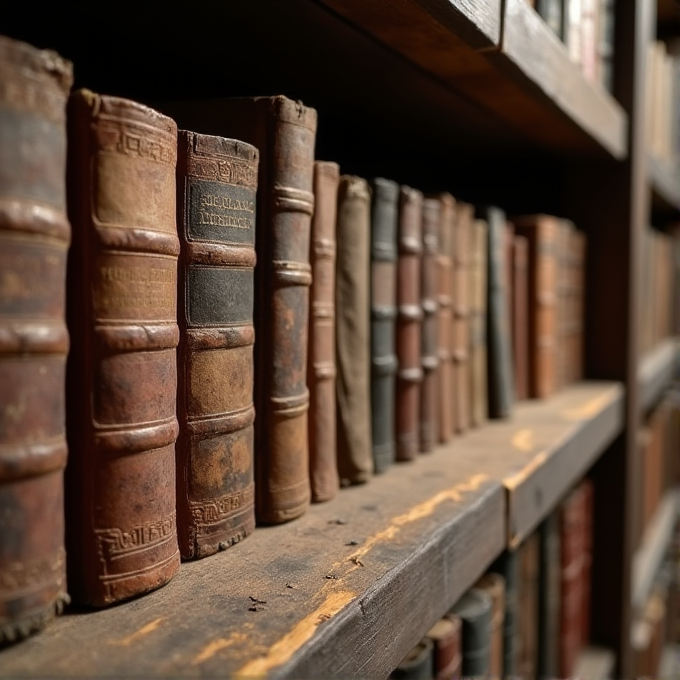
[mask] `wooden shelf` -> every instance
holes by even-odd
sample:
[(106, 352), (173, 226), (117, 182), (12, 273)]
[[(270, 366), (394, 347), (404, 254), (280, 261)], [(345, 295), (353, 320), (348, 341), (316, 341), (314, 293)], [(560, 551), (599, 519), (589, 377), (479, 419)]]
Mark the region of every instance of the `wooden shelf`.
[[(183, 565), (178, 576), (163, 589), (106, 611), (67, 613), (38, 635), (0, 653), (0, 676), (74, 676), (161, 677), (270, 672), (277, 677), (386, 676), (423, 634), (468, 589), (501, 551), (530, 531), (592, 463), (621, 426), (622, 390), (618, 383), (582, 383), (546, 401), (519, 404), (511, 420), (490, 423), (409, 464), (398, 464), (366, 485), (344, 489), (334, 501), (313, 506), (301, 519), (279, 527), (259, 528), (246, 541), (216, 556)], [(506, 517), (514, 528), (508, 533)]]
[(680, 341), (675, 338), (669, 338), (660, 343), (643, 357), (638, 366), (638, 382), (639, 408), (641, 413), (645, 413), (652, 407), (671, 380), (675, 372), (680, 355)]
[(492, 14), (500, 9), (500, 2), (481, 2), (406, 0), (365, 3), (361, 0), (319, 0), (350, 22), (526, 137), (538, 143), (544, 148), (566, 153), (598, 154), (621, 159), (627, 156), (627, 116), (618, 103), (598, 85), (588, 82), (569, 58), (566, 48), (531, 7), (522, 0), (507, 0), (504, 4), (500, 40)]
[(641, 543), (633, 558), (632, 567), (632, 583), (631, 594), (633, 610), (636, 615), (640, 615), (650, 593), (653, 584), (667, 549), (680, 508), (680, 489), (672, 489), (665, 492), (654, 515), (645, 529)]
[(676, 213), (680, 212), (680, 179), (674, 175), (670, 169), (666, 165), (653, 155), (649, 154), (647, 158), (648, 178), (652, 193), (652, 206), (655, 211), (659, 213)]

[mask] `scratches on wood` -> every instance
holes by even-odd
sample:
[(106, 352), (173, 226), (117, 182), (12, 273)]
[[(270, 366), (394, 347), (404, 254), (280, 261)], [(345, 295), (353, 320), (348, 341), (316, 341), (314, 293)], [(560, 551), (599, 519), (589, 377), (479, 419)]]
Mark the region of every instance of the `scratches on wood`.
[(192, 661), (192, 665), (197, 665), (213, 657), (218, 652), (229, 647), (238, 642), (243, 642), (246, 640), (246, 636), (241, 633), (234, 633), (229, 637), (215, 640), (206, 645), (203, 649)]
[(124, 638), (110, 642), (112, 645), (119, 646), (128, 646), (152, 632), (158, 628), (163, 618), (158, 618), (145, 625), (134, 633)]
[(526, 465), (518, 472), (502, 479), (504, 485), (510, 492), (532, 477), (535, 473), (545, 462), (547, 458), (547, 452), (542, 452), (538, 454)]
[(512, 446), (516, 449), (523, 452), (529, 452), (533, 450), (534, 446), (534, 437), (532, 429), (521, 429), (514, 434), (512, 438)]
[(235, 676), (262, 676), (274, 668), (288, 661), (314, 634), (319, 624), (337, 614), (342, 608), (356, 597), (356, 593), (347, 589), (329, 594), (322, 605), (303, 619), (286, 635), (273, 645), (265, 656), (254, 660), (248, 663), (235, 673)]
[(603, 411), (610, 405), (616, 395), (610, 391), (587, 401), (580, 406), (563, 411), (561, 415), (565, 419), (569, 421), (579, 421), (591, 419)]

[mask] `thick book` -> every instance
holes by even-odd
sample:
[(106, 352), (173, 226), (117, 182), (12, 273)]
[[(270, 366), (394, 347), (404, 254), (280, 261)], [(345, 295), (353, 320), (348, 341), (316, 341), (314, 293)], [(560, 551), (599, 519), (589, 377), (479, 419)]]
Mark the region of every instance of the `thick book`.
[(512, 361), (512, 345), (510, 321), (510, 291), (508, 287), (507, 260), (507, 224), (505, 214), (501, 209), (494, 207), (488, 207), (480, 211), (488, 226), (487, 277), (486, 321), (487, 329), (487, 380), (488, 414), (490, 418), (504, 418), (510, 416), (514, 402), (514, 381)]
[(453, 285), (453, 326), (452, 341), (454, 398), (453, 396), (454, 428), (457, 433), (462, 433), (468, 430), (471, 424), (470, 385), (470, 327), (471, 287), (470, 266), (471, 258), (472, 224), (474, 213), (473, 205), (457, 202), (454, 232)]
[(492, 678), (503, 678), (503, 649), (505, 602), (505, 580), (503, 576), (494, 572), (487, 572), (477, 582), (474, 587), (487, 593), (491, 599), (492, 607), (492, 614), (490, 624), (490, 651), (489, 674)]
[(177, 519), (179, 550), (184, 559), (204, 557), (243, 539), (254, 530), (253, 373), (253, 316), (255, 249), (255, 227), (258, 151), (251, 145), (240, 141), (181, 130), (178, 134), (177, 183), (177, 218), (180, 246), (178, 277), (178, 318), (179, 326), (177, 411), (180, 429), (177, 445)]
[(529, 297), (528, 278), (528, 246), (526, 237), (518, 235), (512, 235), (512, 331), (513, 361), (515, 384), (515, 396), (517, 400), (527, 399), (529, 395), (529, 363), (528, 340), (529, 323), (528, 314)]
[(518, 674), (518, 666), (520, 642), (519, 618), (520, 612), (520, 559), (519, 552), (505, 550), (490, 567), (490, 572), (497, 573), (503, 577), (505, 584), (505, 594), (503, 624), (503, 677), (512, 677)]
[(294, 519), (305, 512), (310, 502), (308, 427), (309, 392), (307, 386), (309, 291), (312, 278), (309, 260), (311, 219), (314, 210), (313, 173), (317, 119), (316, 110), (282, 96), (267, 97), (177, 101), (162, 104), (162, 110), (172, 116), (182, 128), (241, 140), (254, 145), (260, 152), (257, 193), (255, 298), (254, 315), (256, 341), (254, 349), (255, 383), (255, 485), (256, 519), (261, 524), (276, 524)]
[(569, 347), (568, 378), (569, 382), (581, 381), (584, 376), (584, 356), (585, 290), (587, 244), (587, 236), (581, 231), (573, 230), (570, 237), (571, 265), (570, 280), (571, 300), (569, 316), (569, 326), (570, 332)]
[(397, 301), (398, 311), (396, 333), (396, 346), (398, 361), (397, 384), (395, 406), (396, 459), (400, 461), (414, 460), (419, 450), (419, 425), (420, 391), (422, 381), (421, 354), (421, 328), (422, 310), (420, 296), (420, 276), (422, 245), (422, 192), (403, 185), (400, 190), (398, 237)]
[(433, 656), (433, 643), (429, 638), (425, 637), (414, 647), (409, 652), (396, 669), (388, 677), (401, 680), (432, 680)]
[(162, 586), (177, 572), (180, 560), (176, 526), (175, 443), (179, 429), (176, 415), (178, 326), (177, 321), (177, 275), (179, 244), (176, 221), (176, 189), (177, 127), (170, 118), (136, 102), (80, 90), (70, 96), (68, 112), (68, 202), (73, 238), (68, 264), (67, 316), (72, 343), (67, 366), (67, 428), (70, 457), (66, 472), (67, 545), (69, 590), (76, 601), (97, 606), (107, 605)]
[(471, 425), (477, 427), (481, 425), (488, 419), (488, 404), (487, 361), (488, 357), (487, 340), (487, 310), (488, 294), (487, 289), (488, 281), (487, 270), (488, 248), (488, 223), (482, 219), (475, 219), (472, 224), (471, 232), (470, 299), (470, 338), (469, 342), (470, 368), (470, 399)]
[(339, 179), (339, 168), (336, 163), (317, 161), (314, 167), (314, 184), (315, 208), (311, 226), (310, 260), (312, 271), (312, 283), (310, 291), (309, 339), (307, 382), (310, 394), (310, 404), (308, 420), (309, 454), (309, 470), (312, 502), (321, 502), (329, 500), (335, 496), (339, 487), (339, 480), (336, 457), (336, 387), (335, 308), (336, 222)]
[(397, 234), (399, 187), (397, 183), (383, 178), (376, 178), (372, 181), (371, 232), (371, 405), (374, 472), (379, 474), (385, 471), (395, 460), (395, 420), (394, 416), (396, 376), (398, 366), (395, 340), (397, 309)]
[(538, 650), (539, 578), (539, 565), (540, 557), (538, 533), (534, 532), (525, 539), (518, 549), (519, 567), (518, 602), (518, 675), (524, 678), (532, 678), (536, 676)]
[(421, 266), (421, 302), (423, 313), (421, 331), (421, 363), (423, 374), (421, 387), (419, 439), (421, 452), (430, 452), (438, 441), (437, 411), (438, 383), (438, 315), (439, 273), (438, 260), (439, 256), (440, 202), (434, 198), (424, 198), (423, 203), (422, 228), (423, 248)]
[(461, 641), (461, 632), (462, 624), (460, 618), (454, 615), (450, 615), (439, 620), (428, 632), (426, 636), (433, 644), (433, 669), (432, 677), (436, 680), (452, 680), (460, 678), (462, 666)]
[(477, 588), (470, 588), (460, 599), (449, 612), (460, 618), (462, 623), (462, 677), (485, 676), (490, 673), (491, 647), (491, 641), (490, 632), (493, 613), (492, 600), (488, 593)]
[(341, 484), (353, 484), (367, 482), (373, 471), (371, 422), (370, 365), (370, 198), (368, 183), (363, 178), (343, 175), (340, 179), (337, 213), (336, 317), (337, 385), (337, 461)]
[(539, 629), (537, 671), (540, 678), (551, 678), (558, 677), (561, 592), (561, 557), (559, 512), (553, 510), (539, 526)]
[(454, 431), (454, 408), (453, 337), (453, 262), (456, 219), (456, 201), (449, 193), (439, 195), (440, 207), (440, 238), (438, 260), (438, 296), (437, 351), (438, 355), (437, 410), (438, 441), (443, 444), (449, 441)]
[(532, 398), (543, 398), (552, 395), (556, 388), (556, 354), (557, 332), (556, 306), (557, 292), (557, 257), (556, 250), (558, 234), (558, 219), (544, 214), (517, 218), (513, 220), (517, 233), (526, 237), (528, 243), (529, 289), (529, 391)]
[(44, 51), (0, 35), (0, 595), (0, 645), (17, 640), (43, 627), (67, 602), (64, 541), (63, 474), (67, 456), (64, 397), (66, 356), (69, 344), (65, 315), (65, 277), (70, 228), (66, 213), (66, 102), (72, 79), (72, 65), (52, 51)]

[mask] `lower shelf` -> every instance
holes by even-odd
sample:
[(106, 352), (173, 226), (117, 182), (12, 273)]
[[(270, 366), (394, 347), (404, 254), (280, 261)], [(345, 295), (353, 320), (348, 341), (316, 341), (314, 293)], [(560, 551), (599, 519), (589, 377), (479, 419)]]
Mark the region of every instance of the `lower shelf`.
[(622, 428), (623, 390), (618, 383), (580, 383), (545, 401), (520, 403), (509, 421), (488, 423), (410, 464), (398, 464), (366, 485), (343, 489), (334, 501), (313, 506), (303, 518), (280, 527), (259, 528), (246, 541), (216, 556), (183, 565), (178, 576), (162, 589), (122, 605), (101, 611), (71, 611), (31, 639), (0, 652), (0, 677), (76, 676), (157, 677), (246, 674), (281, 677), (386, 676), (438, 618), (445, 613), (505, 547), (514, 545), (538, 524)]

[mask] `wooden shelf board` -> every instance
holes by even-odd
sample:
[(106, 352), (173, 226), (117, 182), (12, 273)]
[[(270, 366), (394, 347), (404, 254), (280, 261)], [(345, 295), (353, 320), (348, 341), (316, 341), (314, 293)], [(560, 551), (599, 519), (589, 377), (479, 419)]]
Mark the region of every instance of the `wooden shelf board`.
[(602, 647), (588, 646), (581, 651), (577, 659), (573, 675), (576, 678), (584, 678), (588, 680), (608, 680), (614, 677), (616, 657), (613, 651)]
[(660, 160), (651, 154), (647, 156), (648, 179), (652, 193), (652, 205), (655, 210), (659, 212), (680, 212), (680, 179), (673, 175), (672, 171)]
[(259, 528), (240, 545), (201, 561), (183, 564), (178, 576), (165, 587), (146, 596), (107, 610), (67, 613), (35, 636), (0, 653), (0, 677), (74, 676), (159, 677), (271, 672), (274, 677), (386, 676), (432, 624), (455, 603), (508, 544), (507, 513), (515, 525), (512, 541), (527, 535), (592, 462), (621, 427), (621, 388), (618, 383), (581, 383), (548, 400), (518, 404), (511, 420), (489, 422), (412, 463), (398, 464), (363, 486), (343, 489), (333, 501), (313, 506), (302, 518), (283, 526)]
[(660, 343), (643, 357), (639, 364), (638, 373), (638, 389), (640, 413), (646, 413), (658, 399), (664, 389), (669, 383), (673, 376), (680, 358), (680, 341), (676, 338), (668, 338)]
[(501, 30), (502, 38), (498, 40), (494, 23), (488, 18), (497, 10), (499, 18), (502, 14), (500, 2), (472, 2), (405, 0), (366, 3), (361, 0), (319, 0), (359, 29), (400, 55), (530, 140), (559, 153), (601, 155), (622, 159), (627, 155), (627, 115), (614, 99), (601, 88), (588, 82), (570, 61), (565, 48), (533, 9), (521, 0), (506, 0)]
[(632, 568), (632, 582), (631, 595), (633, 610), (636, 615), (640, 615), (650, 593), (653, 584), (667, 549), (680, 508), (680, 489), (671, 489), (666, 491), (649, 523), (644, 532), (640, 546), (633, 557)]
[(583, 382), (567, 388), (546, 401), (529, 401), (518, 404), (512, 419), (505, 422), (493, 422), (479, 432), (476, 443), (480, 468), (502, 482), (506, 490), (508, 511), (508, 547), (513, 548), (520, 544), (538, 525), (582, 476), (623, 427), (623, 387), (617, 382)]

